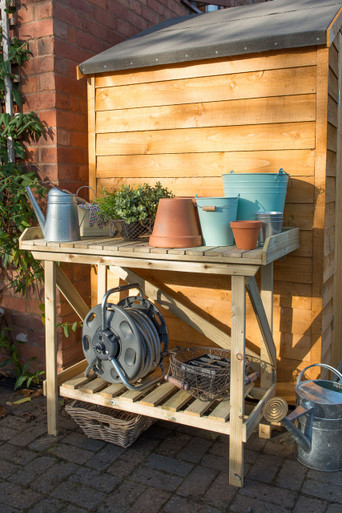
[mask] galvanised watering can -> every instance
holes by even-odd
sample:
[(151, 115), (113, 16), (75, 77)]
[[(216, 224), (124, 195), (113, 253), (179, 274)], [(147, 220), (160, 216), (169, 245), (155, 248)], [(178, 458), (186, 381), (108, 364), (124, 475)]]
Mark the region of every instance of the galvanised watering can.
[[(287, 404), (285, 400), (279, 397), (274, 397), (267, 402), (264, 408), (264, 418), (270, 422), (275, 421), (281, 421), (282, 425), (287, 429), (297, 443), (297, 460), (304, 465), (317, 471), (342, 471), (342, 374), (336, 369), (326, 364), (320, 363), (310, 365), (302, 370), (298, 378), (296, 387), (297, 401), (297, 408), (287, 416)], [(317, 366), (327, 368), (338, 377), (338, 381), (322, 380), (318, 379), (301, 381), (304, 372), (311, 367)], [(294, 421), (298, 422), (298, 427), (294, 425)]]
[(70, 193), (62, 191), (57, 188), (53, 188), (49, 191), (47, 203), (46, 220), (30, 188), (25, 186), (26, 191), (44, 235), (45, 240), (49, 242), (66, 242), (80, 240), (80, 233), (78, 213), (77, 200), (76, 196)]

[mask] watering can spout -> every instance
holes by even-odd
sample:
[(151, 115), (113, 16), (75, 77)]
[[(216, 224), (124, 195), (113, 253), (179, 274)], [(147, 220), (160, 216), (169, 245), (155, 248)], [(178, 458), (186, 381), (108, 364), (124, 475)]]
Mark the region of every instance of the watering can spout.
[(46, 223), (45, 218), (33, 194), (30, 188), (31, 187), (26, 186), (25, 188), (28, 196), (32, 205), (34, 211), (40, 226), (44, 235), (45, 235), (45, 229)]
[[(283, 399), (278, 397), (274, 397), (267, 402), (264, 408), (264, 416), (267, 421), (272, 422), (280, 422), (284, 426), (294, 439), (298, 445), (305, 453), (309, 453), (311, 451), (312, 443), (313, 408), (305, 408), (301, 405), (297, 406), (294, 411), (287, 415), (288, 409), (287, 402)], [(306, 433), (304, 433), (293, 424), (293, 421), (303, 415), (307, 415), (307, 420)]]
[[(302, 433), (293, 423), (294, 419), (302, 415), (306, 414), (310, 411), (300, 406), (298, 406), (292, 413), (281, 420), (281, 424), (284, 426), (294, 439), (298, 445), (304, 452), (309, 453), (312, 445), (311, 438)], [(311, 431), (312, 429), (312, 424), (308, 430)]]

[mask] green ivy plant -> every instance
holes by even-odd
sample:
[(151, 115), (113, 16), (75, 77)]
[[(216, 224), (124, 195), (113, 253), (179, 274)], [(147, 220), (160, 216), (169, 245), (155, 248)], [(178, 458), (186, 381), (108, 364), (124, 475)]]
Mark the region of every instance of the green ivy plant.
[[(15, 292), (25, 295), (28, 286), (35, 284), (43, 280), (43, 268), (40, 262), (35, 260), (31, 253), (19, 250), (19, 238), (25, 228), (29, 227), (34, 217), (33, 211), (27, 199), (25, 187), (29, 186), (36, 190), (37, 194), (43, 196), (45, 192), (37, 175), (25, 166), (26, 147), (31, 142), (36, 141), (43, 135), (45, 128), (34, 112), (21, 113), (22, 99), (19, 90), (19, 85), (12, 68), (16, 70), (18, 77), (20, 65), (28, 60), (32, 54), (28, 48), (27, 42), (22, 42), (13, 36), (10, 42), (8, 57), (5, 58), (3, 50), (3, 35), (0, 28), (0, 268), (3, 281), (0, 288), (0, 293), (7, 287), (13, 288)], [(22, 365), (19, 360), (18, 347), (19, 341), (11, 341), (6, 328), (0, 332), (0, 348), (9, 356), (2, 362), (1, 367), (9, 365), (13, 368), (16, 379), (15, 389), (25, 384), (29, 387), (32, 382), (38, 382), (44, 371), (29, 372), (29, 368), (33, 358), (31, 358)], [(13, 115), (5, 111), (6, 88), (10, 81), (13, 104)], [(12, 2), (7, 2), (6, 13), (13, 13), (16, 9)]]
[(154, 219), (156, 215), (159, 200), (162, 198), (170, 198), (174, 196), (172, 192), (162, 186), (161, 182), (157, 182), (154, 187), (146, 183), (136, 186), (122, 185), (121, 188), (113, 192), (102, 190), (102, 196), (97, 201), (100, 215), (105, 221), (112, 220), (124, 220), (128, 224), (138, 221), (144, 221), (148, 219)]
[[(11, 115), (1, 109), (0, 116), (0, 265), (7, 276), (6, 287), (13, 287), (15, 292), (25, 294), (27, 286), (43, 279), (43, 270), (40, 262), (34, 260), (31, 253), (21, 251), (18, 246), (19, 237), (25, 228), (29, 226), (34, 216), (33, 211), (27, 200), (24, 186), (29, 186), (36, 189), (37, 194), (44, 195), (45, 191), (41, 185), (37, 176), (33, 171), (29, 171), (24, 165), (26, 145), (33, 141), (37, 141), (44, 132), (44, 126), (33, 112), (25, 113), (18, 112), (22, 105), (22, 100), (14, 74), (11, 72), (12, 66), (18, 67), (32, 56), (26, 42), (21, 42), (16, 38), (12, 38), (9, 49), (8, 59), (4, 59), (3, 48), (0, 44), (0, 100), (2, 106), (5, 96), (5, 84), (6, 78), (11, 80), (15, 114)], [(13, 145), (14, 155), (14, 162), (8, 157), (8, 140)], [(7, 12), (14, 12), (15, 8), (9, 1)], [(2, 34), (0, 30), (0, 43), (2, 40)]]

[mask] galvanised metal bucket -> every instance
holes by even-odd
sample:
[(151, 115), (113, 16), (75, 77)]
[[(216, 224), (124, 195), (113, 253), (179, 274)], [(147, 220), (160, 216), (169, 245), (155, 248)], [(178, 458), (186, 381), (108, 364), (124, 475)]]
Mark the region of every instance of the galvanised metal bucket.
[(261, 210), (268, 211), (279, 211), (283, 214), (289, 176), (282, 168), (278, 173), (236, 173), (232, 172), (223, 175), (224, 196), (229, 197), (239, 196), (239, 202), (237, 216), (237, 220), (254, 220), (256, 212)]
[(232, 230), (229, 223), (236, 220), (239, 198), (235, 197), (196, 197), (196, 200), (200, 222), (204, 246), (227, 246), (234, 245), (234, 238)]

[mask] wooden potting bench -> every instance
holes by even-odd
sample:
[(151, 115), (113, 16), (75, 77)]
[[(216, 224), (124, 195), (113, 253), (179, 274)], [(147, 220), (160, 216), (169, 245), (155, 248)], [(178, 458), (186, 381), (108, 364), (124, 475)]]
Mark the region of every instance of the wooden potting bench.
[[(121, 239), (106, 238), (98, 239), (90, 238), (68, 243), (48, 243), (42, 237), (40, 228), (29, 228), (21, 235), (20, 248), (31, 252), (35, 258), (44, 262), (45, 274), (46, 362), (46, 384), (48, 433), (56, 435), (58, 431), (58, 393), (62, 396), (200, 428), (230, 435), (229, 470), (229, 484), (242, 487), (244, 478), (244, 444), (260, 422), (264, 404), (275, 392), (276, 352), (272, 334), (273, 280), (273, 262), (299, 247), (299, 228), (284, 228), (282, 233), (268, 238), (263, 247), (248, 251), (238, 250), (234, 247), (208, 247), (173, 249), (150, 248), (146, 241), (128, 242)], [(110, 384), (95, 376), (85, 377), (83, 372), (88, 363), (84, 360), (57, 375), (56, 296), (57, 286), (82, 320), (90, 309), (56, 262), (93, 265), (97, 266), (99, 303), (106, 290), (106, 278), (108, 269), (127, 282), (141, 284), (148, 298), (174, 314), (207, 337), (220, 347), (231, 350), (230, 397), (220, 402), (202, 402), (169, 383), (161, 382), (144, 391), (129, 391), (121, 384)], [(212, 273), (231, 277), (231, 300), (232, 316), (230, 336), (151, 283), (141, 278), (133, 269), (165, 270), (188, 273)], [(260, 355), (246, 348), (245, 332), (246, 324), (246, 292), (248, 292), (262, 335)], [(262, 360), (260, 386), (244, 385), (244, 366), (246, 354)], [(261, 270), (261, 289), (260, 294), (255, 277)], [(247, 396), (255, 399), (248, 403)]]

